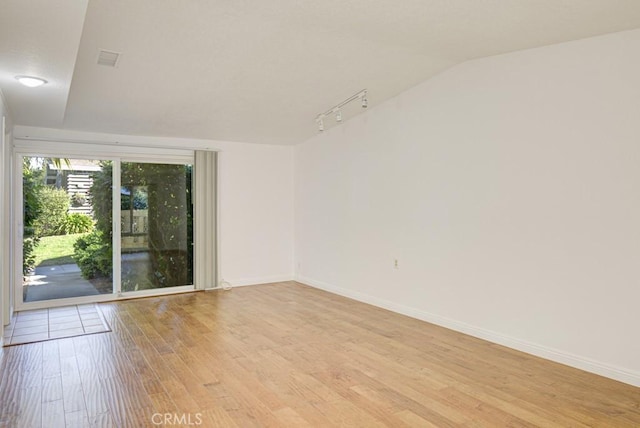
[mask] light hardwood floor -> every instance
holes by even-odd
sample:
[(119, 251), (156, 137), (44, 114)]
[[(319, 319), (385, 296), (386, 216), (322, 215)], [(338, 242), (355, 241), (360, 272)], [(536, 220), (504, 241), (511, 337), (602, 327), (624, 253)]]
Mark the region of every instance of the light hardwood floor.
[(3, 348), (0, 367), (0, 426), (19, 427), (109, 426), (124, 427), (182, 426), (242, 427), (277, 426), (506, 427), (640, 427), (640, 389), (541, 359), (413, 319), (294, 283), (290, 282), (220, 291), (195, 293), (104, 304), (100, 306), (112, 332)]

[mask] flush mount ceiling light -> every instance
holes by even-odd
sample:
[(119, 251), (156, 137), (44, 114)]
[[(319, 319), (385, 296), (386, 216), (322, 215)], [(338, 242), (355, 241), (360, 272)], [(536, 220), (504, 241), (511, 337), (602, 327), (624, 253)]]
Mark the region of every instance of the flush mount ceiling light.
[(332, 115), (335, 115), (336, 122), (340, 123), (343, 119), (342, 110), (343, 107), (353, 101), (357, 100), (361, 100), (361, 108), (368, 108), (367, 90), (364, 89), (348, 98), (325, 112), (317, 115), (315, 120), (318, 125), (319, 131), (324, 131), (324, 119)]
[(15, 76), (18, 81), (18, 82), (25, 86), (32, 88), (41, 86), (47, 83), (48, 82), (44, 79), (40, 78), (31, 76)]

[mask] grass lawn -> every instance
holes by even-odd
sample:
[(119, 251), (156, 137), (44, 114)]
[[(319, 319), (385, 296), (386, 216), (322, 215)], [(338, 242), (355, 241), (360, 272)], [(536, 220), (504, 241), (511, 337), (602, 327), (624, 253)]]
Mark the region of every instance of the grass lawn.
[(65, 264), (71, 264), (76, 262), (71, 257), (74, 253), (73, 245), (78, 238), (85, 234), (72, 234), (70, 235), (50, 236), (41, 238), (39, 245), (35, 249), (34, 253), (36, 258), (36, 266), (47, 266)]

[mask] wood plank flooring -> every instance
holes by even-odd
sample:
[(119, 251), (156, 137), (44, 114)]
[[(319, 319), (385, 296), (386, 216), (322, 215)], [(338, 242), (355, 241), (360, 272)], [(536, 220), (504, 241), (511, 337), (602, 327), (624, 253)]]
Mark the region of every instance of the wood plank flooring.
[(551, 362), (292, 282), (282, 283), (119, 302), (99, 305), (113, 332), (3, 348), (0, 363), (0, 427), (143, 427), (166, 426), (246, 427), (360, 426), (365, 427), (640, 427), (640, 389)]

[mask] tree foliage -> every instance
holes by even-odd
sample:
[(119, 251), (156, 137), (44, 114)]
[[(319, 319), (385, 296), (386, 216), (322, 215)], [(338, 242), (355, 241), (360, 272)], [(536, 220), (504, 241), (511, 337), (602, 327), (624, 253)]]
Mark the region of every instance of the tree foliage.
[(111, 245), (112, 223), (112, 211), (113, 207), (112, 196), (112, 173), (113, 167), (111, 161), (102, 161), (100, 164), (101, 170), (97, 171), (92, 174), (92, 185), (89, 192), (93, 209), (96, 229), (102, 233), (103, 238)]
[(101, 170), (92, 174), (92, 185), (89, 191), (89, 196), (93, 209), (95, 225), (95, 230), (91, 233), (78, 239), (74, 246), (74, 259), (78, 265), (84, 278), (88, 279), (101, 278), (112, 278), (112, 245), (111, 241), (112, 231), (112, 161), (101, 161)]

